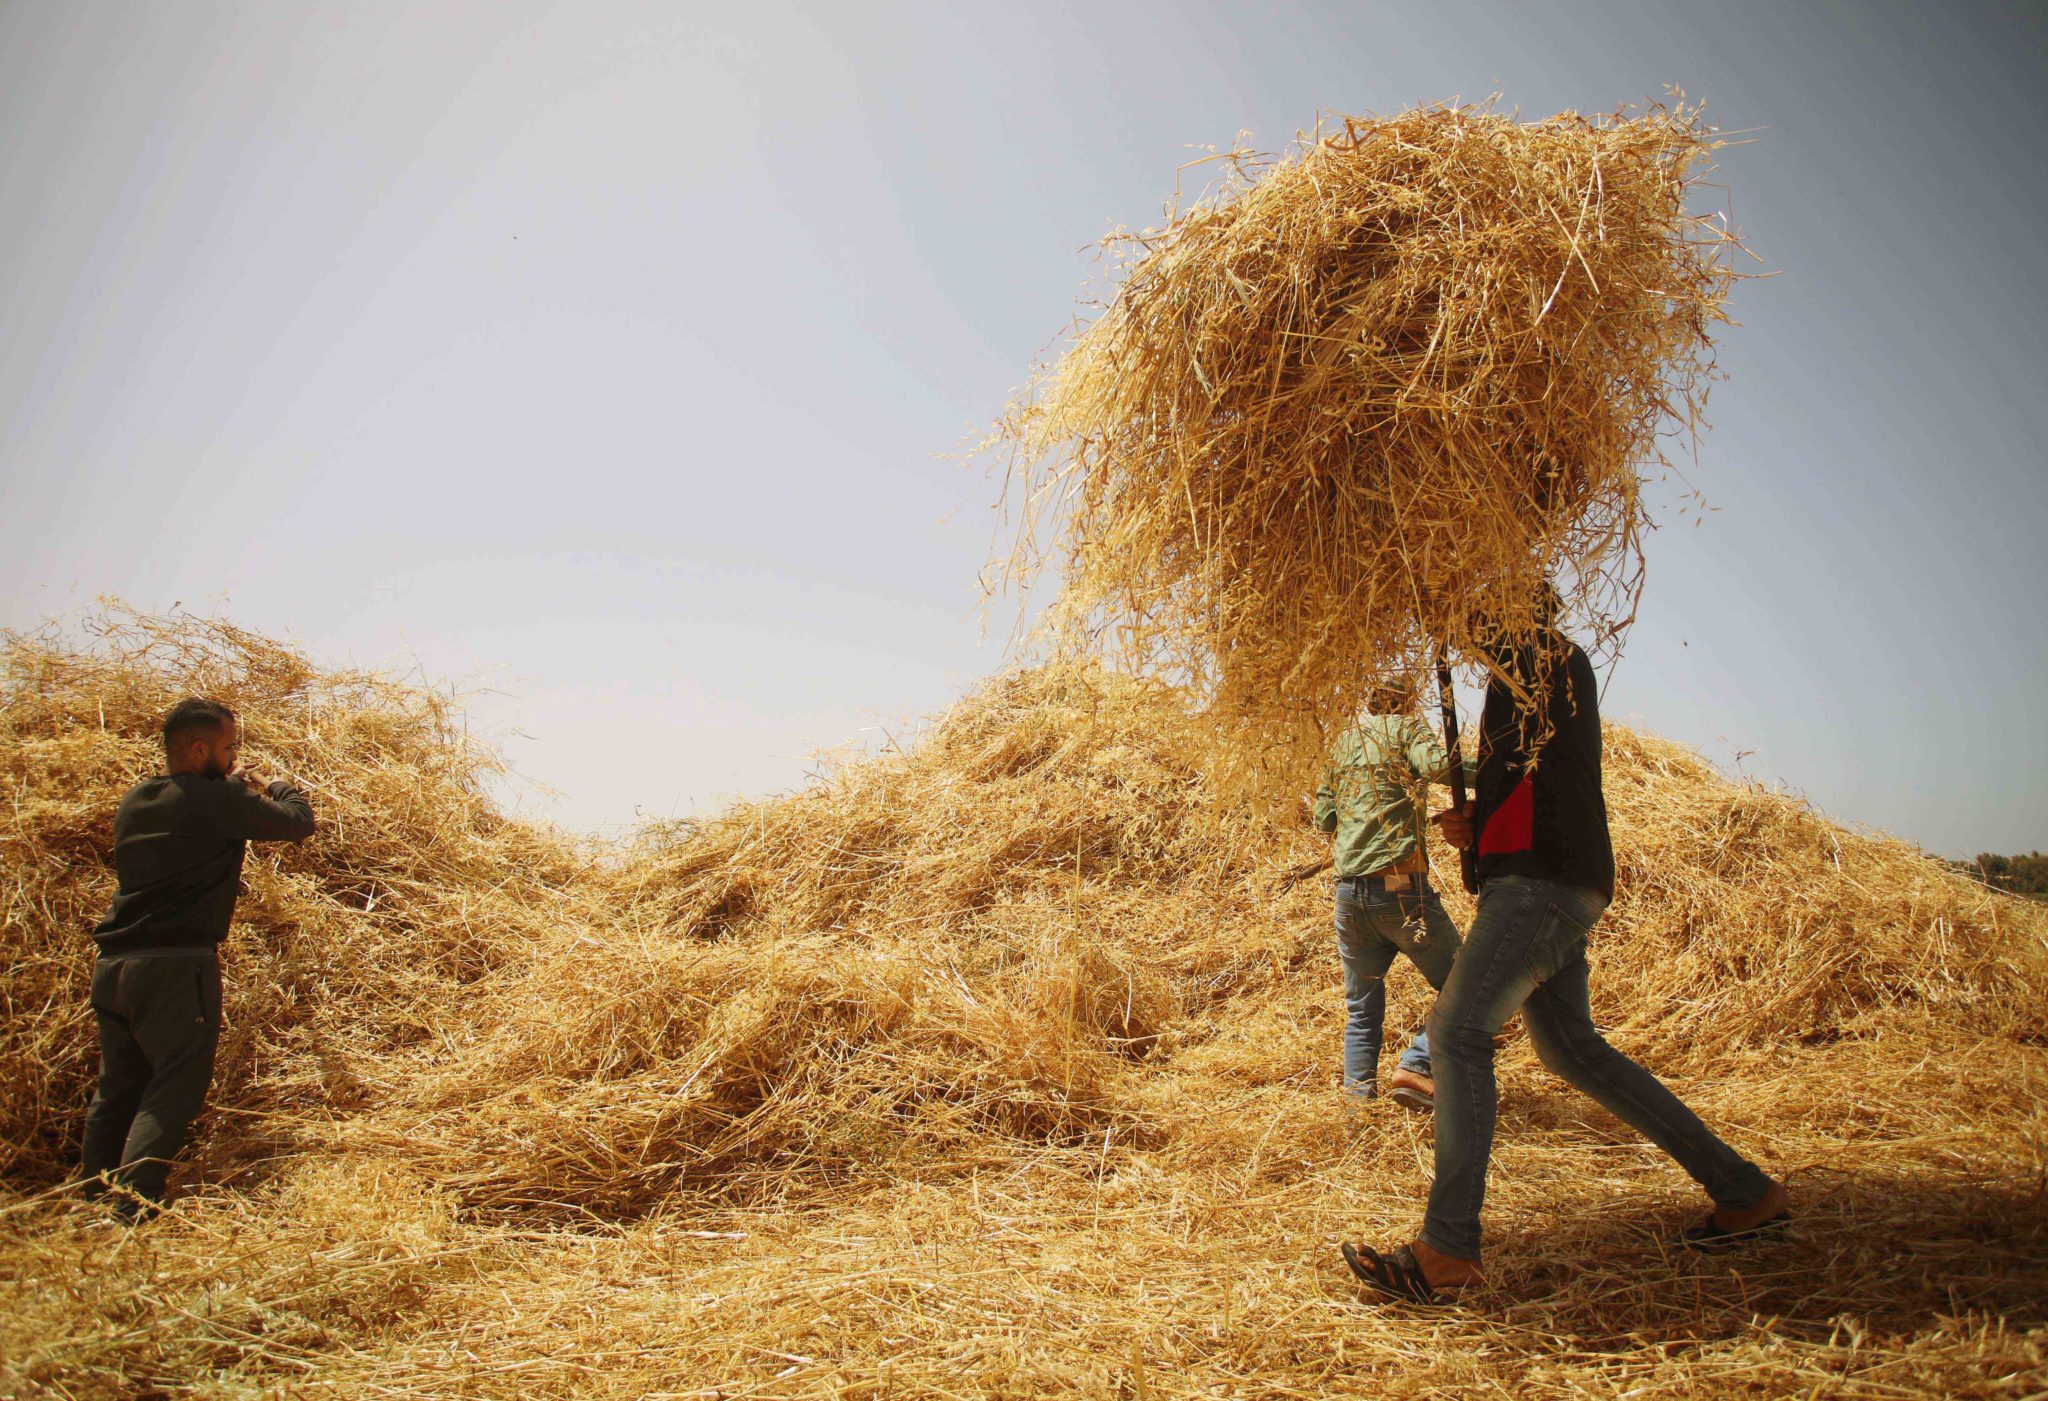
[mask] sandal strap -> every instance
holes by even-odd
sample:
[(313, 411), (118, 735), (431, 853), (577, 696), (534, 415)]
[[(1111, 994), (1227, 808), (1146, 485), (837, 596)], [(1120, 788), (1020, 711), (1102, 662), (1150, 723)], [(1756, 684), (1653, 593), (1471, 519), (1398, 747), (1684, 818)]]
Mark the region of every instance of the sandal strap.
[(1780, 1233), (1789, 1225), (1791, 1213), (1787, 1210), (1747, 1228), (1732, 1230), (1721, 1225), (1712, 1211), (1683, 1233), (1684, 1243), (1694, 1250), (1710, 1253), (1726, 1250), (1747, 1242)]
[(1442, 1305), (1452, 1302), (1451, 1298), (1431, 1286), (1410, 1247), (1403, 1245), (1385, 1256), (1367, 1245), (1346, 1243), (1341, 1247), (1346, 1261), (1361, 1280), (1389, 1297), (1430, 1305)]
[(1445, 1294), (1431, 1286), (1425, 1273), (1408, 1245), (1401, 1245), (1386, 1259), (1392, 1270), (1399, 1276), (1405, 1296), (1419, 1302), (1431, 1304), (1441, 1304), (1451, 1302)]

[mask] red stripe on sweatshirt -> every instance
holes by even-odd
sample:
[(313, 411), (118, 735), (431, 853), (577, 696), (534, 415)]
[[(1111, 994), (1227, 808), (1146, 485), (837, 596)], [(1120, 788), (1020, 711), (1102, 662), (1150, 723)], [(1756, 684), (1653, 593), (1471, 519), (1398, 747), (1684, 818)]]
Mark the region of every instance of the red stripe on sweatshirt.
[(1489, 817), (1479, 839), (1478, 854), (1482, 856), (1527, 852), (1533, 848), (1533, 787), (1530, 777), (1524, 776), (1507, 798)]

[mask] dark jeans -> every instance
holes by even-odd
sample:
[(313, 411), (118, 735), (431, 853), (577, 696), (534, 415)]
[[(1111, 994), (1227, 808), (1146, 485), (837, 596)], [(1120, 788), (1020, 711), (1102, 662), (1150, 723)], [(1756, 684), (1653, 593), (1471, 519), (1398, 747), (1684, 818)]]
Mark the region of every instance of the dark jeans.
[[(1377, 1065), (1382, 1046), (1386, 998), (1384, 980), (1397, 952), (1406, 953), (1434, 989), (1442, 990), (1460, 948), (1460, 937), (1424, 874), (1412, 875), (1410, 890), (1389, 894), (1380, 878), (1341, 878), (1335, 882), (1334, 916), (1347, 1015), (1343, 1047), (1345, 1088), (1355, 1094), (1369, 1096), (1375, 1084)], [(1427, 1033), (1419, 1033), (1400, 1059), (1400, 1067), (1426, 1075), (1433, 1073)]]
[(89, 1185), (109, 1180), (152, 1202), (161, 1200), (171, 1160), (184, 1144), (191, 1124), (201, 1110), (210, 1085), (221, 1022), (221, 980), (217, 955), (211, 953), (140, 953), (104, 958), (94, 964), (91, 999), (98, 1026), (101, 1060), (98, 1086), (87, 1112), (82, 1167)]
[(1515, 875), (1487, 880), (1465, 945), (1429, 1019), (1436, 1068), (1435, 1175), (1420, 1239), (1443, 1253), (1470, 1261), (1481, 1258), (1480, 1215), (1495, 1123), (1494, 1035), (1518, 1007), (1542, 1063), (1648, 1138), (1699, 1183), (1717, 1205), (1740, 1210), (1758, 1202), (1771, 1185), (1768, 1176), (1718, 1138), (1654, 1076), (1609, 1045), (1592, 1024), (1588, 991), (1587, 938), (1607, 902), (1600, 893)]

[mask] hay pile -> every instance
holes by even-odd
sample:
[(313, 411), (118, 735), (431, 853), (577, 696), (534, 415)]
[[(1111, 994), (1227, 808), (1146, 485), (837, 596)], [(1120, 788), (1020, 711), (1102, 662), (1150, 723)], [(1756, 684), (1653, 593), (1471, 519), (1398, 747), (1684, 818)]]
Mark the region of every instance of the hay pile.
[(1526, 124), (1482, 107), (1438, 107), (1320, 127), (1283, 160), (1232, 151), (1217, 186), (1157, 228), (1108, 240), (1118, 267), (1109, 301), (1007, 415), (988, 445), (1005, 453), (1018, 537), (1004, 580), (1028, 583), (1053, 550), (1063, 588), (1052, 628), (1060, 643), (1186, 680), (1220, 729), (1221, 773), (1245, 793), (1288, 794), (1376, 679), (1423, 674), (1436, 648), (1481, 667), (1492, 630), (1529, 635), (1545, 578), (1555, 579), (1583, 634), (1607, 643), (1631, 620), (1641, 583), (1641, 473), (1661, 458), (1659, 436), (1694, 428), (1703, 408), (1736, 245), (1724, 222), (1687, 207), (1719, 141), (1696, 108), (1681, 106), (1589, 119), (1572, 112)]
[(565, 843), (502, 819), (482, 784), (496, 761), (463, 738), (463, 717), (448, 695), (359, 671), (316, 670), (296, 650), (217, 620), (151, 618), (116, 608), (75, 625), (91, 645), (55, 629), (6, 637), (0, 668), (0, 768), (11, 803), (0, 836), (0, 941), (0, 1174), (45, 1181), (75, 1162), (78, 1109), (89, 1095), (98, 1052), (83, 988), (93, 955), (89, 934), (109, 903), (112, 810), (131, 783), (163, 767), (157, 726), (172, 703), (192, 693), (221, 698), (248, 718), (248, 762), (261, 774), (292, 777), (318, 796), (321, 833), (301, 846), (252, 846), (233, 939), (217, 1073), (226, 1101), (255, 1114), (300, 1104), (349, 1105), (375, 1093), (364, 1059), (439, 1033), (430, 1013), (438, 990), (475, 981), (518, 951), (558, 937), (562, 902), (584, 864)]
[[(1611, 729), (1609, 778), (1623, 893), (1597, 940), (1596, 1014), (1738, 1143), (1792, 1179), (1803, 1213), (1790, 1243), (1730, 1262), (1673, 1254), (1660, 1241), (1694, 1209), (1690, 1186), (1650, 1148), (1548, 1078), (1521, 1044), (1503, 1062), (1502, 1140), (1488, 1213), (1499, 1286), (1475, 1311), (1442, 1319), (1364, 1306), (1329, 1240), (1413, 1226), (1427, 1179), (1427, 1127), (1390, 1106), (1351, 1111), (1336, 1093), (1339, 1011), (1325, 889), (1275, 883), (1323, 849), (1305, 823), (1228, 807), (1221, 822), (1186, 696), (1087, 668), (1052, 668), (991, 681), (904, 751), (845, 763), (805, 792), (646, 833), (597, 860), (493, 812), (448, 699), (368, 676), (321, 672), (288, 649), (216, 624), (115, 617), (94, 649), (48, 634), (7, 644), (0, 757), (13, 796), (3, 861), (8, 1159), (0, 1203), (0, 1392), (451, 1396), (1220, 1395), (1622, 1394), (2025, 1395), (2047, 1388), (2048, 929), (2039, 910), (1958, 878), (1900, 843), (1847, 833), (1781, 795), (1729, 784), (1679, 747)], [(73, 1150), (89, 1061), (85, 931), (106, 893), (106, 815), (148, 752), (162, 701), (199, 688), (242, 705), (258, 760), (306, 779), (328, 829), (316, 843), (256, 859), (228, 958), (236, 1041), (181, 1203), (144, 1232), (109, 1232), (44, 1186)], [(1394, 1031), (1420, 1020), (1427, 990), (1406, 966), (1394, 976)]]

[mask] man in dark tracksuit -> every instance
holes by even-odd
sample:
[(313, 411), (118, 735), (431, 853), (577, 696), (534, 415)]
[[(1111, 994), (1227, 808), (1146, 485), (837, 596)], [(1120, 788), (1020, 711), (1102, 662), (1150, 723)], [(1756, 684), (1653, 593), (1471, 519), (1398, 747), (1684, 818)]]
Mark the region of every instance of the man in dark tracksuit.
[(162, 727), (168, 771), (137, 784), (123, 799), (113, 825), (118, 892), (95, 934), (98, 947), (90, 992), (102, 1051), (98, 1087), (87, 1113), (83, 1149), (84, 1190), (97, 1197), (111, 1184), (127, 1190), (119, 1209), (131, 1216), (148, 1214), (162, 1198), (170, 1161), (181, 1148), (210, 1086), (221, 1021), (221, 984), (217, 948), (230, 929), (247, 841), (302, 840), (314, 832), (313, 813), (304, 794), (284, 780), (265, 785), (237, 768), (242, 735), (234, 713), (216, 702), (189, 699), (172, 708)]
[(1476, 918), (1428, 1021), (1437, 1089), (1434, 1179), (1419, 1239), (1387, 1254), (1347, 1243), (1343, 1252), (1360, 1277), (1392, 1296), (1438, 1303), (1480, 1278), (1480, 1214), (1495, 1122), (1494, 1032), (1519, 1008), (1542, 1063), (1663, 1149), (1707, 1191), (1716, 1208), (1686, 1234), (1701, 1249), (1726, 1246), (1776, 1228), (1789, 1214), (1785, 1189), (1719, 1139), (1655, 1077), (1608, 1044), (1593, 1025), (1588, 993), (1587, 935), (1613, 896), (1615, 871), (1601, 786), (1601, 739), (1596, 676), (1583, 650), (1547, 626), (1535, 646), (1500, 652), (1494, 663), (1535, 699), (1537, 714), (1519, 713), (1511, 688), (1497, 675), (1485, 695), (1475, 801), (1439, 819), (1451, 844), (1468, 848), (1476, 835), (1480, 891)]

